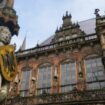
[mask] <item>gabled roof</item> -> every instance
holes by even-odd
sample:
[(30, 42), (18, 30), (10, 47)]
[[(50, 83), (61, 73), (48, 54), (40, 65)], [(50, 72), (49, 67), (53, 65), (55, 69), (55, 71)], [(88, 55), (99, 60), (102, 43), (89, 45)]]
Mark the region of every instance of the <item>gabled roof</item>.
[[(95, 33), (96, 23), (96, 19), (94, 18), (90, 19), (84, 21), (80, 21), (78, 24), (80, 25), (80, 29), (86, 33), (86, 35), (95, 34), (96, 32)], [(51, 42), (54, 37), (54, 35), (51, 36), (40, 44), (40, 46), (46, 45), (51, 43)]]
[(94, 18), (91, 19), (79, 22), (80, 28), (82, 30), (86, 33), (86, 35), (97, 33), (95, 32), (96, 24), (96, 19)]

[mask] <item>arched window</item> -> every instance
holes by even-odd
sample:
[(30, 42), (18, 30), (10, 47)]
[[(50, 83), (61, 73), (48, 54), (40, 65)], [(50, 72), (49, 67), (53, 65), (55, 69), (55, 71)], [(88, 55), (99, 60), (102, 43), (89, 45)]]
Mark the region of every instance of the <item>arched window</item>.
[(104, 88), (105, 86), (105, 81), (104, 83), (105, 79), (105, 76), (104, 69), (101, 58), (96, 56), (97, 55), (93, 55), (93, 56), (88, 57), (85, 59), (86, 71), (86, 75), (87, 89), (97, 89)]
[(38, 68), (38, 73), (37, 86), (37, 94), (39, 94), (50, 93), (51, 87), (51, 64), (47, 63), (46, 63), (42, 65)]
[(31, 68), (27, 67), (23, 69), (22, 68), (21, 80), (20, 93), (21, 96), (24, 97), (29, 95), (29, 90), (30, 80), (31, 72)]
[(61, 92), (68, 92), (72, 90), (73, 90), (74, 86), (75, 88), (76, 82), (76, 66), (75, 62), (71, 61), (66, 61), (62, 63), (61, 66)]

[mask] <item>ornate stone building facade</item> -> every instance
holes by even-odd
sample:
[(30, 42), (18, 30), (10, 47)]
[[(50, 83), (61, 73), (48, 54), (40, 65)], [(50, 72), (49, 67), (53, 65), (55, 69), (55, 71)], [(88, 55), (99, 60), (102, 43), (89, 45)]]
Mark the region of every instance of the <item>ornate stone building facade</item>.
[(17, 59), (18, 63), (18, 74), (15, 80), (15, 81), (12, 82), (10, 86), (11, 88), (9, 92), (10, 97), (16, 97), (16, 101), (10, 101), (10, 105), (14, 102), (14, 104), (20, 102), (21, 104), (22, 105), (27, 102), (28, 105), (43, 104), (51, 104), (56, 105), (54, 104), (79, 105), (105, 105), (105, 50), (105, 16), (100, 16), (98, 12), (99, 10), (97, 9), (95, 10), (96, 18), (90, 19), (88, 20), (75, 23), (72, 22), (72, 16), (66, 12), (66, 15), (62, 17), (63, 22), (62, 26), (56, 30), (55, 35), (50, 37), (46, 41), (39, 45), (33, 48), (22, 51), (16, 52)]

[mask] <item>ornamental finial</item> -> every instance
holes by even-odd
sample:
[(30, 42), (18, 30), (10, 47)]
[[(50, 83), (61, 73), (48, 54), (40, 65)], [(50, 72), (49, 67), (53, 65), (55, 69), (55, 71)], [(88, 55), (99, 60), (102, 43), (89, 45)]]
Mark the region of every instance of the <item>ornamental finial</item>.
[(93, 13), (97, 16), (95, 17), (100, 17), (99, 11), (101, 11), (99, 9), (95, 9), (95, 13)]

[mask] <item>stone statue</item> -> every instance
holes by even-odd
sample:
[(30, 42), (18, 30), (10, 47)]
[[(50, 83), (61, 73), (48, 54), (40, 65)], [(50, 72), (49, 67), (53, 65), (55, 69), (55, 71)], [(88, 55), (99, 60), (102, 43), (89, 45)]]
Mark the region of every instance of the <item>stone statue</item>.
[(11, 37), (11, 33), (8, 28), (9, 27), (2, 26), (0, 26), (0, 46), (9, 44), (12, 36)]
[[(0, 0), (0, 22), (1, 20), (0, 27), (0, 101), (1, 101), (7, 97), (9, 84), (12, 80), (13, 81), (17, 73), (17, 67), (16, 58), (14, 52), (15, 54), (15, 46), (11, 45), (9, 45), (12, 37), (14, 35), (18, 35), (19, 25), (18, 25), (16, 12), (13, 8), (14, 2), (14, 0)], [(11, 26), (12, 24), (13, 26), (13, 27)], [(3, 20), (4, 22), (1, 21)]]
[(0, 8), (5, 8), (6, 7), (13, 8), (14, 2), (14, 0), (0, 0)]
[(14, 4), (14, 0), (7, 0), (6, 6), (11, 8), (11, 6), (12, 8)]
[[(9, 27), (1, 26), (0, 26), (0, 46), (3, 46), (9, 44), (12, 36), (11, 37), (11, 33), (8, 28)], [(1, 72), (0, 73), (0, 100), (4, 99), (7, 95), (7, 87), (8, 89), (7, 84), (2, 83), (4, 82), (3, 79)]]

